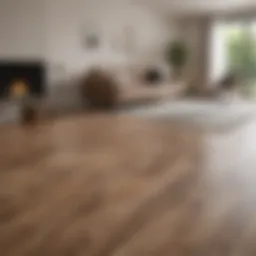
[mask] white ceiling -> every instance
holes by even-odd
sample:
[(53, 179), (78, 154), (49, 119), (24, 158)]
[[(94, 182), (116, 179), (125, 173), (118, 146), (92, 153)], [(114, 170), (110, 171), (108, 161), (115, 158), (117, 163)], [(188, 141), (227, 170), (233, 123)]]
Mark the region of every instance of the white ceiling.
[(256, 0), (134, 0), (137, 2), (145, 4), (157, 9), (162, 10), (181, 13), (203, 13), (227, 11), (249, 10), (252, 8), (256, 8)]

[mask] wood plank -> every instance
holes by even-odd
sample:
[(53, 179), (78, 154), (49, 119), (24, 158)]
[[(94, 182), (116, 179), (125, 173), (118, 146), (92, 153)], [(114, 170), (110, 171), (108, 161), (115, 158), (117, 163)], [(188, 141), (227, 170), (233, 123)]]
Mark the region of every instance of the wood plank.
[[(0, 247), (1, 255), (23, 256), (50, 255), (104, 256), (169, 255), (181, 256), (194, 255), (254, 255), (256, 247), (252, 241), (256, 238), (254, 210), (255, 197), (254, 190), (256, 179), (253, 171), (256, 166), (254, 141), (252, 135), (256, 125), (252, 124), (224, 133), (205, 132), (175, 123), (149, 121), (112, 115), (91, 115), (60, 120), (44, 125), (26, 128), (20, 126), (0, 127)], [(241, 138), (248, 143), (240, 144)]]

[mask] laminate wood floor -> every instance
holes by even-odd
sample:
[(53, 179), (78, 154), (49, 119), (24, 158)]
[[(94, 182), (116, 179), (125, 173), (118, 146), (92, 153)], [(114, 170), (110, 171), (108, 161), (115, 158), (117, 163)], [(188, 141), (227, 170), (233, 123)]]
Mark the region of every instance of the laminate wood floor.
[(10, 127), (0, 127), (0, 255), (7, 256), (161, 256), (242, 256), (256, 255), (256, 124), (252, 122), (217, 133), (197, 130), (189, 127), (167, 122), (156, 122), (117, 116), (94, 115), (60, 120), (44, 125), (29, 127), (16, 126)]

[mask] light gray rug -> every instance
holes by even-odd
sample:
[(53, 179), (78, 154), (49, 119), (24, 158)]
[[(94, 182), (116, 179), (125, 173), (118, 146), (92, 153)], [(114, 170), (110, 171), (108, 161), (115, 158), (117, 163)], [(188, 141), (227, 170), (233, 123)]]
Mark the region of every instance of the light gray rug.
[(177, 121), (184, 122), (193, 125), (199, 126), (205, 128), (211, 128), (216, 127), (221, 128), (232, 125), (239, 124), (243, 124), (243, 122), (248, 121), (252, 119), (256, 116), (256, 103), (247, 101), (222, 101), (218, 100), (214, 101), (186, 100), (178, 100), (174, 101), (164, 102), (155, 105), (128, 110), (126, 114), (142, 117), (164, 120)]

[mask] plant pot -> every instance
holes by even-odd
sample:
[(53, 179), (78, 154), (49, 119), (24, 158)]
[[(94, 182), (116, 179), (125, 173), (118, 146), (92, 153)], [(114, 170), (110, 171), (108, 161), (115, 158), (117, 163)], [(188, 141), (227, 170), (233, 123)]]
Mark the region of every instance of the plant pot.
[(31, 124), (35, 123), (35, 122), (37, 118), (37, 113), (35, 107), (29, 106), (23, 106), (21, 112), (21, 122), (24, 124)]

